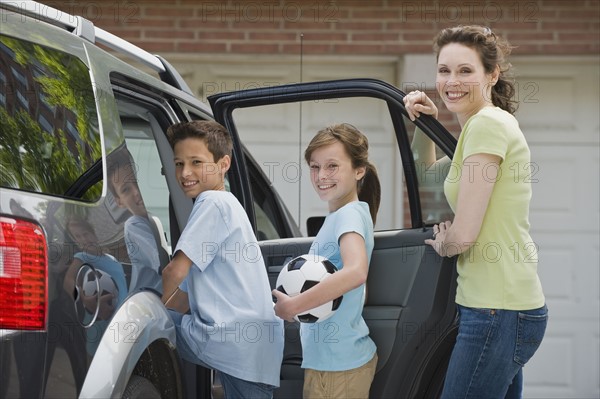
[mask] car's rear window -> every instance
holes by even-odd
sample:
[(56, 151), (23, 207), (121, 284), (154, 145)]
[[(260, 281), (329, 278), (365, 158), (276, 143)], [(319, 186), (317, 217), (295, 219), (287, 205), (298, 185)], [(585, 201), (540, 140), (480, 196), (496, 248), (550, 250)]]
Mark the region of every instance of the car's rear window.
[(95, 201), (101, 196), (101, 186), (94, 176), (101, 175), (101, 146), (96, 109), (89, 70), (78, 58), (56, 50), (0, 34), (0, 125), (2, 129), (0, 137), (0, 186), (34, 192)]

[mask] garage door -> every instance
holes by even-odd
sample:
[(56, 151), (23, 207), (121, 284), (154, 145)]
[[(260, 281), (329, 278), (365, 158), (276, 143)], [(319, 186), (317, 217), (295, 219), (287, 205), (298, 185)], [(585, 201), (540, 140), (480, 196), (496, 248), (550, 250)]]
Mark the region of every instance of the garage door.
[(538, 354), (525, 369), (526, 381), (525, 397), (564, 398), (600, 398), (599, 361), (600, 356), (599, 333), (600, 314), (599, 263), (599, 169), (599, 67), (597, 59), (554, 58), (515, 59), (519, 77), (517, 81), (521, 103), (517, 116), (530, 144), (535, 170), (531, 214), (532, 236), (539, 247), (539, 272), (545, 291), (551, 317), (546, 338)]

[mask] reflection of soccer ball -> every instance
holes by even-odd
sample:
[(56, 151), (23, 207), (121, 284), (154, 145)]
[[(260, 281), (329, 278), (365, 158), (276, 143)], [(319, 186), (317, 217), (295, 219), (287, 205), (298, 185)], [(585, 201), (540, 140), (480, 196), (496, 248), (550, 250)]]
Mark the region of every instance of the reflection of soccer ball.
[[(293, 259), (286, 264), (281, 271), (277, 279), (276, 285), (276, 289), (292, 297), (297, 295), (309, 289), (325, 279), (338, 270), (328, 259), (315, 255), (302, 255)], [(342, 301), (343, 295), (333, 300), (294, 317), (298, 321), (308, 323), (320, 322), (332, 316), (339, 307)]]
[(119, 293), (118, 287), (109, 273), (97, 269), (87, 271), (83, 278), (83, 285), (82, 283), (83, 294), (88, 297), (94, 297), (98, 295), (98, 288), (100, 292), (100, 297), (109, 294), (113, 295), (112, 301), (105, 303), (113, 308), (116, 304)]

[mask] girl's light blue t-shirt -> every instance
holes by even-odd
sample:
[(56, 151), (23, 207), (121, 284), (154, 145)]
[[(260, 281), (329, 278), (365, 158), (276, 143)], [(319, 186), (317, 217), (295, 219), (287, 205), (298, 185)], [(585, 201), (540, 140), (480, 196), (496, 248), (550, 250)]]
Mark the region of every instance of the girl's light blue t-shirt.
[[(344, 294), (342, 302), (335, 314), (322, 322), (310, 324), (302, 323), (300, 331), (303, 350), (303, 358), (302, 367), (322, 371), (344, 371), (362, 366), (372, 359), (376, 351), (376, 345), (369, 336), (369, 330), (362, 316), (362, 312), (365, 300), (365, 286), (364, 284)], [(327, 257), (340, 271), (343, 267), (340, 251), (339, 242), (342, 235), (349, 232), (356, 232), (364, 238), (369, 263), (374, 246), (373, 225), (368, 206), (365, 202), (354, 201), (348, 204), (327, 216), (308, 253)]]
[(274, 314), (270, 284), (261, 252), (244, 209), (239, 202), (231, 193), (223, 191), (205, 191), (196, 199), (188, 222), (179, 240), (175, 251), (183, 251), (193, 264), (187, 277), (180, 288), (188, 293), (191, 313), (182, 318), (182, 328), (186, 341), (202, 362), (222, 372), (244, 380), (279, 386), (281, 365), (283, 354), (283, 321)]

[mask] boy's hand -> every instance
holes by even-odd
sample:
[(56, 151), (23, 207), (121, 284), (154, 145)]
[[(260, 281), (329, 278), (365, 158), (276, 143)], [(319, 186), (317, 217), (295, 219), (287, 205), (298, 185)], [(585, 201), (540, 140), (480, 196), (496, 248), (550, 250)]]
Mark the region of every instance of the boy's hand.
[(276, 315), (282, 319), (291, 322), (295, 322), (294, 317), (296, 314), (291, 310), (292, 306), (293, 300), (287, 295), (275, 289), (272, 291), (272, 295), (276, 297), (277, 301), (274, 306), (274, 310)]

